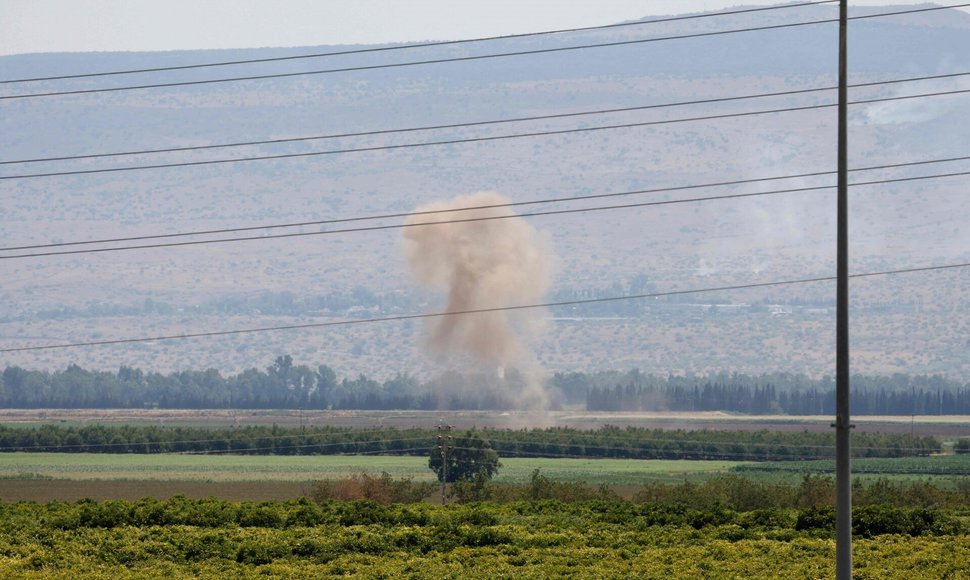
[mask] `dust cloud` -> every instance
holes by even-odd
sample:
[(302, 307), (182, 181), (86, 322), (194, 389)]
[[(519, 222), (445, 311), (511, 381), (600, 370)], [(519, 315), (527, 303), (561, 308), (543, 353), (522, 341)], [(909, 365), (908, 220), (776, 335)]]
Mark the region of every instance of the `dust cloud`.
[[(411, 274), (421, 285), (446, 294), (445, 312), (476, 311), (541, 302), (550, 285), (553, 259), (550, 242), (508, 207), (492, 207), (509, 203), (508, 199), (496, 192), (481, 192), (419, 207), (407, 218), (403, 236), (406, 256)], [(426, 348), (440, 361), (450, 365), (475, 366), (494, 375), (497, 380), (489, 382), (491, 388), (506, 391), (498, 394), (524, 409), (548, 408), (549, 398), (531, 344), (541, 329), (542, 309), (519, 309), (426, 318)], [(514, 368), (524, 380), (512, 382), (505, 379), (505, 370)]]

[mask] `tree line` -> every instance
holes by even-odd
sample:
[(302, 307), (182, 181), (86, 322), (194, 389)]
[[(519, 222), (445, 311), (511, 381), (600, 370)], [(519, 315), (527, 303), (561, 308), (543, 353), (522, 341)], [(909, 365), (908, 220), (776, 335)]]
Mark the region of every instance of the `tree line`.
[[(318, 426), (308, 427), (255, 426), (221, 428), (108, 425), (65, 426), (45, 424), (35, 427), (13, 427), (0, 425), (0, 451), (104, 453), (220, 453), (263, 455), (315, 455), (348, 454), (426, 455), (441, 444), (437, 429), (387, 429), (370, 430)], [(508, 430), (485, 429), (455, 434), (455, 439), (447, 443), (451, 454), (473, 446), (461, 441), (484, 441), (501, 457), (575, 457), (641, 459), (713, 459), (747, 461), (768, 461), (834, 458), (834, 436), (831, 432), (674, 430), (605, 426), (596, 430), (559, 428)], [(896, 433), (860, 433), (854, 434), (852, 452), (857, 457), (885, 457), (924, 456), (941, 451), (941, 444), (936, 438)]]
[[(89, 370), (73, 364), (61, 371), (30, 370), (8, 365), (0, 376), (0, 406), (8, 408), (130, 408), (344, 409), (388, 410), (393, 409), (432, 410), (439, 409), (504, 410), (517, 408), (514, 393), (521, 392), (525, 379), (512, 368), (500, 379), (493, 373), (447, 373), (423, 382), (405, 373), (380, 382), (362, 375), (338, 379), (336, 372), (327, 365), (296, 364), (289, 355), (282, 355), (264, 370), (253, 368), (227, 376), (214, 369), (177, 371), (164, 374), (121, 365), (117, 372)], [(755, 414), (834, 415), (834, 382), (830, 377), (815, 378), (785, 373), (754, 375), (721, 372), (703, 375), (648, 375), (634, 369), (628, 372), (556, 373), (547, 380), (554, 406), (584, 406), (591, 411), (722, 411)], [(890, 376), (852, 376), (852, 409), (856, 415), (912, 415), (970, 414), (970, 384), (936, 376), (895, 374)]]
[[(630, 383), (608, 387), (595, 387), (588, 390), (586, 408), (591, 411), (641, 411), (656, 410), (660, 400), (667, 411), (725, 411), (759, 415), (770, 414), (803, 415), (835, 415), (835, 387), (816, 383), (809, 388), (788, 391), (780, 390), (770, 383), (759, 384), (746, 377), (726, 382), (698, 382), (692, 385), (684, 385), (680, 381), (649, 385)], [(854, 415), (970, 415), (970, 387), (946, 382), (946, 386), (910, 379), (908, 387), (894, 389), (879, 377), (856, 377), (851, 381), (850, 404)]]

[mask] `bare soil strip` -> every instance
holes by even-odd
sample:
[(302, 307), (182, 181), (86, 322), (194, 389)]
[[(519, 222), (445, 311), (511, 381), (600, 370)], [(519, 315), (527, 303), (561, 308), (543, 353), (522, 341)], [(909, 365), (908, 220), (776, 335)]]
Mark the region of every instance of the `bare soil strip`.
[(67, 480), (1, 480), (0, 485), (0, 500), (6, 502), (29, 501), (44, 502), (56, 500), (65, 501), (75, 501), (86, 498), (97, 500), (119, 499), (136, 500), (147, 497), (163, 499), (179, 494), (194, 498), (215, 497), (231, 501), (260, 501), (293, 499), (309, 495), (312, 484), (305, 482), (195, 482), (169, 481), (89, 481)]

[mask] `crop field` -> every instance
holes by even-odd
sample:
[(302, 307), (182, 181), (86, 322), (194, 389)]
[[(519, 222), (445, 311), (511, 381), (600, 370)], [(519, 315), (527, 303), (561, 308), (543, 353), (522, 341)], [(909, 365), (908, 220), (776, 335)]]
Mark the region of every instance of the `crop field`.
[[(822, 508), (737, 511), (726, 509), (695, 509), (601, 500), (570, 503), (547, 500), (448, 506), (384, 504), (367, 501), (235, 503), (179, 497), (163, 500), (0, 505), (0, 576), (23, 578), (130, 577), (284, 577), (537, 578), (560, 577), (597, 578), (696, 578), (700, 577), (819, 578), (832, 576), (835, 547), (832, 529), (834, 510)], [(959, 511), (876, 507), (860, 509), (854, 521), (854, 565), (857, 578), (966, 578), (970, 543), (966, 514)]]
[[(856, 474), (947, 476), (970, 477), (970, 454), (956, 454), (924, 457), (876, 458), (855, 458), (852, 462), (852, 470)], [(835, 469), (834, 460), (812, 460), (810, 461), (789, 461), (767, 462), (760, 464), (749, 464), (739, 467), (736, 471), (749, 472), (793, 472), (802, 473), (807, 471), (819, 473), (832, 473)]]
[[(5, 480), (22, 479), (118, 480), (131, 481), (201, 481), (214, 482), (269, 481), (305, 482), (323, 479), (344, 479), (356, 473), (387, 473), (396, 478), (410, 478), (416, 481), (433, 481), (435, 477), (424, 456), (342, 456), (338, 455), (290, 456), (156, 454), (72, 454), (50, 453), (2, 453), (0, 457), (0, 498)], [(608, 484), (633, 484), (648, 480), (681, 480), (687, 477), (725, 472), (743, 462), (717, 461), (537, 458), (507, 458), (502, 460), (502, 467), (494, 482), (499, 483), (526, 483), (534, 469), (541, 469), (543, 474), (557, 481), (585, 482), (591, 485)]]
[[(669, 429), (699, 429), (753, 431), (760, 430), (829, 432), (832, 416), (740, 415), (722, 412), (653, 412), (625, 413), (570, 411), (531, 411), (509, 412), (479, 411), (354, 411), (240, 410), (218, 409), (191, 410), (115, 409), (2, 409), (0, 413), (0, 424), (7, 426), (35, 426), (48, 423), (77, 426), (95, 424), (215, 427), (263, 425), (296, 426), (322, 426), (366, 429), (385, 428), (431, 428), (441, 424), (451, 425), (459, 429), (476, 428), (513, 429), (555, 427), (568, 427), (578, 429), (597, 429), (606, 425)], [(970, 434), (970, 416), (859, 416), (852, 419), (857, 425), (856, 432), (911, 433), (918, 435), (952, 437)]]
[(197, 481), (221, 482), (242, 481), (312, 481), (326, 478), (343, 479), (356, 472), (387, 472), (395, 477), (412, 477), (416, 480), (431, 480), (435, 475), (427, 468), (427, 458), (404, 456), (267, 456), (160, 454), (145, 455), (121, 454), (0, 453), (0, 478), (30, 477), (81, 480)]
[[(385, 472), (393, 478), (424, 482), (436, 481), (423, 456), (259, 456), (245, 455), (1, 453), (0, 458), (0, 500), (11, 501), (25, 500), (130, 499), (149, 497), (166, 498), (176, 494), (239, 500), (287, 499), (306, 496), (312, 483), (323, 480), (345, 480), (361, 472), (375, 475)], [(677, 484), (686, 481), (698, 482), (720, 475), (736, 473), (754, 481), (795, 484), (807, 473), (832, 473), (832, 461), (768, 462), (546, 458), (504, 458), (494, 484), (521, 485), (528, 482), (535, 469), (552, 481), (610, 487), (626, 498), (639, 486), (648, 483)], [(867, 458), (854, 460), (855, 477), (864, 482), (883, 479), (901, 482), (927, 480), (946, 490), (965, 486), (970, 472), (970, 454), (932, 457), (879, 459)]]
[[(688, 578), (699, 577), (830, 578), (834, 570), (833, 512), (825, 492), (798, 508), (770, 503), (783, 496), (762, 494), (779, 481), (796, 488), (807, 472), (826, 473), (830, 462), (763, 462), (550, 458), (505, 458), (494, 481), (497, 490), (521, 486), (517, 499), (456, 505), (437, 506), (437, 492), (417, 503), (323, 499), (315, 494), (315, 482), (384, 472), (399, 481), (434, 482), (425, 456), (43, 453), (9, 452), (0, 456), (0, 578), (130, 577), (217, 578), (287, 577), (536, 578)], [(857, 578), (969, 578), (965, 563), (970, 560), (970, 514), (967, 493), (931, 491), (919, 497), (927, 501), (860, 505), (855, 512), (854, 569)], [(854, 466), (889, 481), (970, 468), (969, 455), (855, 459)], [(644, 498), (645, 484), (664, 484), (672, 496)], [(587, 484), (586, 500), (529, 493), (569, 494), (579, 482)], [(966, 476), (952, 476), (949, 487), (966, 480)], [(733, 502), (747, 502), (769, 507), (740, 507)], [(935, 505), (944, 492), (952, 503)], [(536, 482), (536, 468), (549, 482)], [(948, 479), (934, 474), (936, 484)]]
[[(233, 455), (218, 451), (163, 452), (157, 449), (151, 453), (62, 453), (14, 451), (0, 452), (0, 501), (74, 501), (82, 498), (135, 500), (146, 497), (167, 498), (180, 494), (198, 498), (215, 497), (240, 501), (284, 500), (309, 496), (314, 484), (321, 481), (345, 481), (357, 475), (386, 473), (391, 478), (419, 483), (435, 482), (435, 473), (429, 469), (426, 449), (413, 456), (383, 455), (381, 450), (344, 451), (342, 455)], [(502, 465), (492, 482), (502, 487), (527, 484), (537, 468), (547, 480), (564, 484), (581, 484), (593, 489), (606, 486), (628, 500), (645, 484), (682, 484), (735, 474), (756, 482), (797, 485), (806, 474), (832, 474), (832, 461), (762, 461), (735, 461), (703, 459), (640, 459), (580, 457), (557, 445), (551, 452), (569, 456), (523, 457), (501, 457)], [(965, 488), (970, 470), (970, 455), (935, 455), (926, 457), (858, 458), (853, 462), (856, 479), (866, 483), (881, 479), (903, 482), (927, 480), (944, 490)], [(214, 416), (221, 419), (209, 425), (226, 427), (223, 411), (150, 412), (126, 411), (89, 411), (74, 418), (78, 426), (103, 424), (117, 428), (121, 425), (201, 426)], [(362, 433), (365, 426), (383, 423), (394, 425), (413, 424), (426, 426), (429, 413), (332, 412), (325, 416), (342, 420), (338, 423), (350, 433)], [(40, 425), (69, 429), (57, 418), (68, 411), (6, 411), (2, 412), (5, 426), (34, 427)], [(460, 418), (478, 426), (482, 419), (511, 421), (537, 418), (528, 414), (480, 413), (448, 413), (449, 420)], [(694, 420), (721, 421), (722, 428), (745, 422), (745, 418), (717, 418), (711, 413), (700, 413)], [(252, 417), (272, 417), (287, 425), (296, 416), (286, 412), (252, 411)], [(602, 415), (647, 425), (662, 418), (652, 415)], [(743, 428), (733, 432), (739, 445), (750, 438), (761, 441), (764, 425), (752, 420), (762, 431), (754, 434)], [(869, 443), (882, 446), (911, 445), (907, 433), (900, 439)], [(683, 416), (664, 415), (670, 426), (683, 427)], [(590, 415), (559, 413), (560, 423), (572, 417), (590, 421)], [(818, 445), (800, 440), (774, 442), (778, 445)], [(189, 438), (203, 439), (211, 429), (206, 426)], [(940, 424), (959, 426), (960, 421), (936, 421)], [(594, 449), (603, 442), (585, 442)], [(792, 423), (804, 427), (804, 417)], [(100, 433), (109, 441), (116, 435)], [(264, 445), (260, 440), (245, 447)]]

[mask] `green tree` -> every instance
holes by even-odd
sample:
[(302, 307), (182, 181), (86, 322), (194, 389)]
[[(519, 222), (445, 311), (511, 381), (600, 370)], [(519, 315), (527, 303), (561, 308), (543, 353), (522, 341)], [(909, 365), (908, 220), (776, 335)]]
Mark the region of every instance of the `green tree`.
[(498, 471), (501, 466), (497, 452), (491, 446), (490, 442), (479, 433), (472, 429), (460, 435), (452, 436), (443, 435), (439, 440), (439, 444), (432, 448), (429, 460), (429, 468), (436, 472), (439, 481), (445, 481), (451, 483), (458, 481), (473, 481), (480, 474), (490, 480)]

